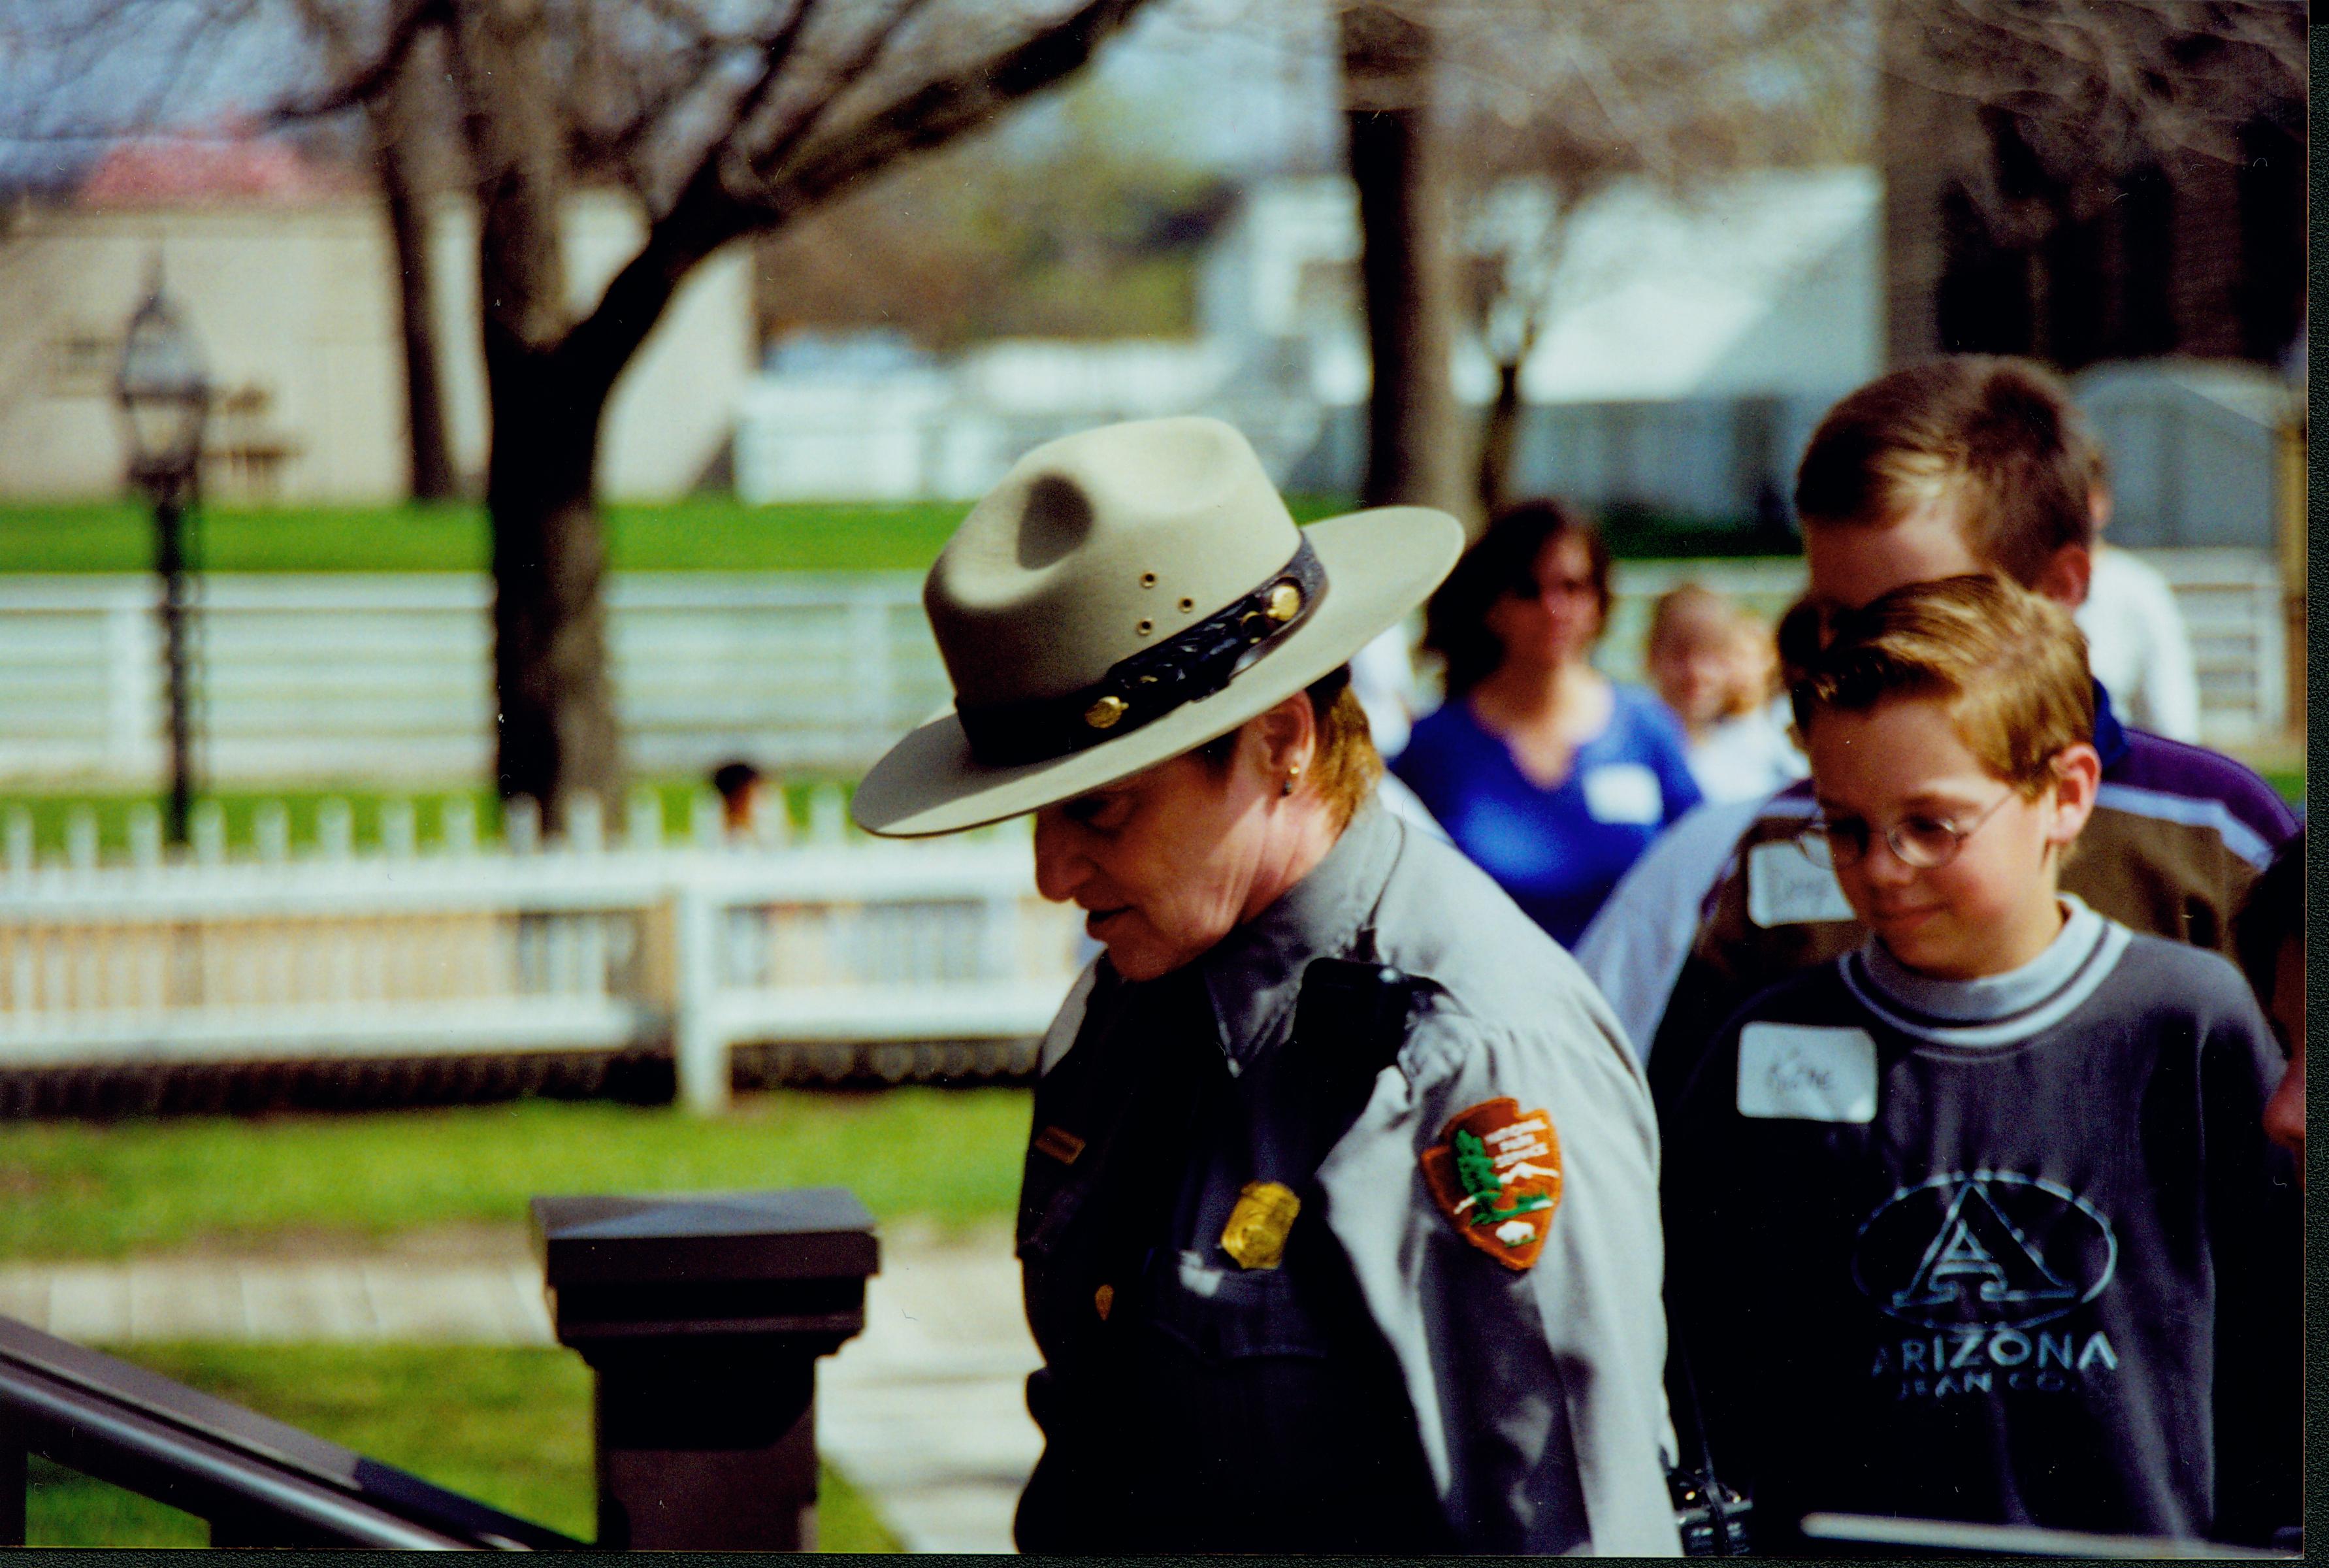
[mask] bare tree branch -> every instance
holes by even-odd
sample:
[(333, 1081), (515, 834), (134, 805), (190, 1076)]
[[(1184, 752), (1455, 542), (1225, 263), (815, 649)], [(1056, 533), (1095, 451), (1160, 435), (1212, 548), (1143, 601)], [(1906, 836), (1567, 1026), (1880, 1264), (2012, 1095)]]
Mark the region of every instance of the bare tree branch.
[[(748, 150), (739, 137), (738, 156), (729, 165), (731, 188), (749, 193), (800, 145), (848, 91), (865, 77), (899, 32), (919, 7), (923, 0), (898, 0), (890, 15), (865, 28), (853, 48), (824, 73), (817, 90), (804, 93), (791, 114), (753, 139)], [(759, 114), (760, 103), (755, 103), (750, 116), (739, 116), (740, 128)]]
[(1002, 55), (926, 84), (890, 106), (824, 137), (772, 177), (760, 206), (774, 216), (796, 216), (913, 152), (933, 147), (995, 120), (1017, 102), (1080, 69), (1107, 38), (1121, 28), (1142, 5), (1145, 0), (1089, 0), (1061, 22)]
[(368, 61), (356, 59), (354, 45), (344, 18), (325, 0), (293, 0), (306, 24), (325, 44), (331, 56), (334, 80), (321, 91), (277, 104), (265, 116), (265, 124), (283, 124), (327, 117), (375, 102), (391, 90), (418, 40), (430, 29), (451, 21), (446, 0), (400, 0), (381, 46)]
[(2042, 160), (2058, 168), (2092, 168), (2115, 174), (2178, 150), (2228, 162), (2241, 158), (2236, 132), (2259, 104), (2277, 96), (2301, 101), (2308, 86), (2305, 12), (2284, 0), (2056, 0), (2035, 5), (2018, 0), (1899, 0), (1892, 20), (1900, 43), (1886, 52), (1885, 71), (1928, 92), (1975, 103), (2013, 118)]

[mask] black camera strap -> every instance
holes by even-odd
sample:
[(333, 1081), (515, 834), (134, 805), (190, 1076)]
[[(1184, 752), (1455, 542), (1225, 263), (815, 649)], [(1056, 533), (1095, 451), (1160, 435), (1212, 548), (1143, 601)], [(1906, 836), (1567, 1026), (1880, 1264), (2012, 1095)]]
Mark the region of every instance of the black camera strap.
[(1667, 1383), (1670, 1411), (1674, 1422), (1680, 1464), (1668, 1471), (1669, 1489), (1684, 1556), (1751, 1555), (1751, 1501), (1720, 1479), (1707, 1437), (1702, 1410), (1685, 1348), (1670, 1332)]

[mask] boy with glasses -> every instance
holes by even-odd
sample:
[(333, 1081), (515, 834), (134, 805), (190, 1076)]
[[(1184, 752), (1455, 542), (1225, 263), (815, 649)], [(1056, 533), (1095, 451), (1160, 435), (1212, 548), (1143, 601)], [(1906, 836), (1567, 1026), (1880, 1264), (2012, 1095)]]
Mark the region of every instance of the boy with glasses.
[(1812, 768), (1815, 812), (1806, 828), (1870, 936), (1856, 949), (1766, 989), (1720, 1033), (1674, 1106), (1665, 1143), (1670, 1318), (1688, 1383), (1676, 1383), (1677, 1417), (1695, 1408), (1718, 1474), (1750, 1493), (1767, 1544), (1814, 1511), (2038, 1525), (2104, 1534), (2258, 1541), (2295, 1516), (2297, 1334), (2293, 1173), (2261, 1127), (2283, 1062), (2245, 981), (2221, 955), (2126, 929), (2060, 890), (2061, 867), (2095, 808), (2101, 771), (2082, 639), (2059, 605), (1993, 577), (1962, 576), (1894, 590), (1836, 621), (1791, 695)]

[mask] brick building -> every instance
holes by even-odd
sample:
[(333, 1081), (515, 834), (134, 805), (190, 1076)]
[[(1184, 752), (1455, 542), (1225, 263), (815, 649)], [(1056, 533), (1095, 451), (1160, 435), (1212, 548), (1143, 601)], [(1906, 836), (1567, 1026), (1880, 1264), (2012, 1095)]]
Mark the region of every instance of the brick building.
[[(2171, 354), (2280, 364), (2298, 344), (2305, 311), (2305, 202), (2304, 81), (2305, 12), (2295, 5), (2244, 8), (2244, 34), (2221, 31), (2204, 2), (2187, 8), (2182, 34), (2133, 33), (2165, 14), (2136, 6), (2090, 7), (2078, 45), (2097, 53), (2052, 59), (2025, 47), (2018, 56), (1973, 33), (1967, 13), (1897, 0), (1889, 8), (1879, 129), (1885, 179), (1887, 352), (1894, 364), (1946, 351), (2023, 352), (2071, 370), (2097, 361)], [(2171, 101), (2129, 104), (2097, 73), (2081, 82), (2081, 67), (2114, 49), (2118, 65), (2156, 63), (2179, 72)]]

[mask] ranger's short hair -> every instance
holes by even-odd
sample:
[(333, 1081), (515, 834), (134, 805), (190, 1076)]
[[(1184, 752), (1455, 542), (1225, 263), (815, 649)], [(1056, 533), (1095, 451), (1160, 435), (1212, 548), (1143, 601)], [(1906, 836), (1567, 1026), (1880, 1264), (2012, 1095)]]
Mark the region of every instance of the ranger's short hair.
[[(1339, 825), (1345, 825), (1378, 786), (1386, 769), (1372, 741), (1368, 719), (1351, 682), (1351, 668), (1346, 663), (1304, 688), (1317, 726), (1316, 749), (1308, 768), (1310, 784), (1334, 813)], [(1226, 772), (1243, 725), (1199, 747), (1195, 753), (1218, 774)]]
[(2024, 358), (1968, 354), (1947, 356), (1895, 370), (1851, 393), (1827, 411), (1798, 466), (1794, 505), (1806, 528), (1890, 525), (1919, 504), (1951, 499), (1967, 547), (1977, 561), (2028, 587), (2063, 545), (2092, 546), (2095, 532), (2093, 497), (2105, 477), (2101, 450), (2061, 380), (2046, 368)]
[(2052, 600), (1993, 575), (1968, 575), (1904, 586), (1837, 619), (1834, 641), (1812, 658), (1790, 691), (1797, 732), (1808, 740), (1814, 720), (1824, 711), (1867, 712), (1889, 698), (1936, 698), (1947, 704), (1957, 735), (1988, 771), (2033, 798), (2053, 783), (2053, 761), (2067, 747), (2093, 740), (2095, 700), (2084, 640), (2069, 611)]
[(1315, 788), (1340, 821), (1345, 825), (1376, 789), (1386, 770), (1373, 741), (1367, 715), (1349, 679), (1348, 666), (1308, 689), (1320, 730), (1317, 751), (1310, 767)]

